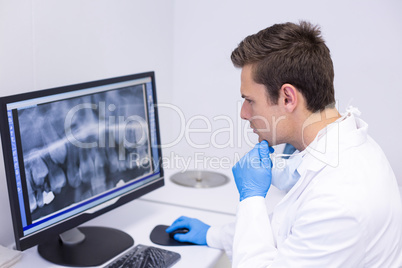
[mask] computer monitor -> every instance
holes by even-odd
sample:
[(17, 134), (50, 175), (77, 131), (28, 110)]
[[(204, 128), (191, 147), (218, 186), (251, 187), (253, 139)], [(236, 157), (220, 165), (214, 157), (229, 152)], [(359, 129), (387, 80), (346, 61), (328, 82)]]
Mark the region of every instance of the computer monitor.
[(85, 222), (120, 206), (164, 185), (154, 72), (143, 73), (31, 92), (0, 98), (0, 127), (8, 189), (17, 250), (24, 250), (39, 244), (38, 251), (45, 258), (55, 263), (72, 266), (88, 266), (99, 265), (133, 245), (133, 238), (121, 231), (108, 228), (94, 227), (76, 227)]

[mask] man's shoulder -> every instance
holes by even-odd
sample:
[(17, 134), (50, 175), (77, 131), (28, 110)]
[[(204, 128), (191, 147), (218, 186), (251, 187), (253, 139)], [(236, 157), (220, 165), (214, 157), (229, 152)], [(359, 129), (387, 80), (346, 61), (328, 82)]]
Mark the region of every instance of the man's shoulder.
[(365, 214), (365, 208), (369, 208), (366, 212), (372, 214), (377, 212), (372, 209), (377, 208), (379, 213), (384, 209), (388, 209), (390, 202), (400, 202), (400, 195), (399, 190), (394, 173), (388, 161), (380, 147), (371, 139), (357, 147), (350, 148), (344, 151), (339, 154), (339, 162), (337, 166), (326, 165), (323, 169), (316, 173), (304, 191), (308, 199), (323, 198), (330, 200), (333, 204), (337, 203), (341, 206), (346, 206), (352, 211), (359, 211), (359, 214)]

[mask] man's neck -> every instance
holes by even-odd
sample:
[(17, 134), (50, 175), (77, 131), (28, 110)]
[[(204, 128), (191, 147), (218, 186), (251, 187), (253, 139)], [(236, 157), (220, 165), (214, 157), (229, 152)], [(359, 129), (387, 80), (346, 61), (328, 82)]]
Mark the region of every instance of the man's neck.
[(298, 127), (299, 133), (296, 135), (299, 137), (294, 143), (295, 148), (301, 151), (305, 149), (316, 137), (319, 131), (323, 129), (340, 118), (339, 112), (334, 108), (328, 108), (324, 110), (314, 113), (310, 113), (305, 116), (304, 120), (300, 120), (300, 124)]

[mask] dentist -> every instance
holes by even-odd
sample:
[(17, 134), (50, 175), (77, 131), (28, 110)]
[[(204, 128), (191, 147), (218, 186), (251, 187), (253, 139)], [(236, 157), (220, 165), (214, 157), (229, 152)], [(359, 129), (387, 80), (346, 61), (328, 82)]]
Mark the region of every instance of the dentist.
[[(188, 234), (176, 234), (175, 239), (223, 249), (232, 257), (233, 267), (399, 267), (402, 263), (402, 205), (395, 177), (387, 159), (379, 146), (368, 134), (368, 125), (361, 119), (357, 108), (351, 108), (341, 115), (335, 107), (333, 80), (334, 74), (330, 52), (321, 36), (319, 28), (304, 21), (298, 24), (288, 23), (274, 25), (244, 39), (233, 52), (231, 58), (235, 66), (241, 68), (241, 95), (245, 99), (240, 116), (249, 122), (254, 131), (259, 137), (259, 143), (232, 168), (240, 199), (235, 223), (222, 226), (210, 226), (196, 219), (181, 217), (168, 228), (168, 232), (184, 227), (189, 229)], [(281, 171), (276, 170), (271, 161), (272, 146), (288, 142), (298, 150), (288, 160), (288, 165)], [(272, 217), (268, 216), (265, 197), (272, 183), (287, 193), (274, 210)]]

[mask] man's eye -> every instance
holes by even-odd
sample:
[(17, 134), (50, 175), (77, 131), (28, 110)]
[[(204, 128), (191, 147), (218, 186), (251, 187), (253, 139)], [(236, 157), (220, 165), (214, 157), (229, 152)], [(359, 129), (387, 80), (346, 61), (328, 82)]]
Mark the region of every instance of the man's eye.
[(246, 99), (247, 102), (251, 104), (253, 101), (249, 99)]

